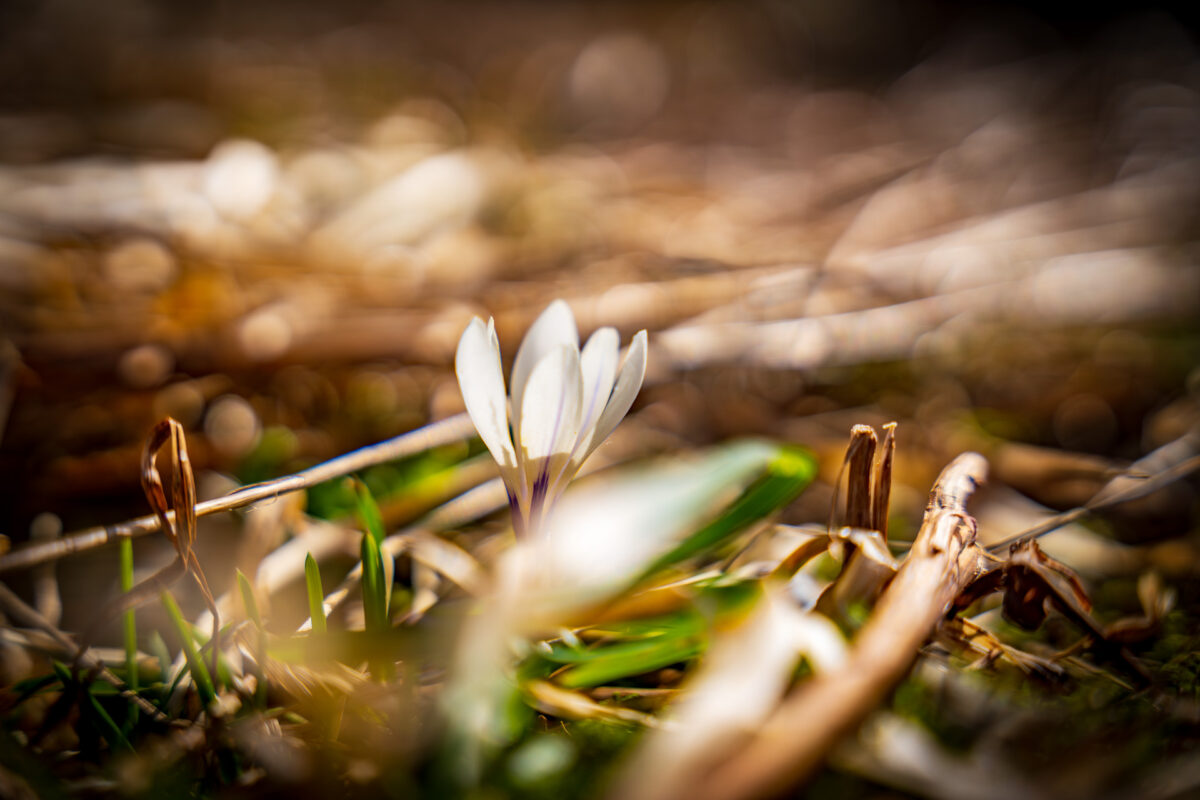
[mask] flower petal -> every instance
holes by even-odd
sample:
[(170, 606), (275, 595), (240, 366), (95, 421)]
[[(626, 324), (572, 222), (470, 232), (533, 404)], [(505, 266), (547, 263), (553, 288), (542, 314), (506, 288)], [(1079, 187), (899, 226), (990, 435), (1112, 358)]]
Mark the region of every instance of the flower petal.
[(498, 347), (491, 323), (487, 326), (477, 317), (470, 322), (460, 339), (455, 358), (455, 368), (466, 408), (482, 439), (503, 471), (515, 468), (517, 463), (515, 451), (508, 427), (505, 389)]
[(579, 437), (572, 450), (573, 454), (586, 452), (596, 426), (612, 392), (618, 364), (619, 335), (613, 327), (603, 327), (594, 332), (582, 350), (580, 361), (583, 384), (583, 401), (580, 424)]
[(579, 351), (579, 338), (573, 315), (568, 305), (563, 300), (555, 300), (542, 313), (526, 333), (515, 359), (511, 377), (512, 411), (515, 424), (514, 431), (517, 442), (521, 440), (520, 426), (523, 415), (522, 410), (526, 387), (535, 368), (541, 363), (545, 356), (556, 348), (564, 345)]
[(560, 345), (538, 362), (529, 377), (520, 424), (520, 443), (526, 480), (535, 499), (539, 491), (545, 494), (551, 479), (556, 477), (578, 437), (582, 400), (582, 380), (577, 349), (567, 345)]
[(615, 386), (609, 399), (597, 422), (593, 433), (586, 449), (576, 453), (575, 458), (579, 464), (608, 437), (630, 409), (643, 383), (647, 358), (647, 333), (643, 329), (634, 336), (616, 379)]
[(498, 361), (500, 358), (500, 349), (498, 337), (495, 328), (494, 318), (489, 317), (487, 325), (487, 329), (488, 339), (492, 346), (496, 354)]

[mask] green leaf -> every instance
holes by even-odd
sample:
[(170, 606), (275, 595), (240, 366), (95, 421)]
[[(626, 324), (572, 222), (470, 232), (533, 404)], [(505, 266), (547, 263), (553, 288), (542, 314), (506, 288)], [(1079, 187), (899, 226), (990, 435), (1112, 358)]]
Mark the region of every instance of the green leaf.
[[(388, 599), (381, 553), (379, 542), (368, 533), (362, 535), (361, 546), (362, 576), (361, 583), (365, 630), (372, 635), (386, 632), (390, 627), (387, 606)], [(373, 659), (370, 664), (371, 673), (383, 682), (391, 676), (390, 662), (383, 659)]]
[(385, 537), (384, 523), (378, 506), (371, 492), (363, 482), (356, 478), (353, 483), (355, 489), (358, 515), (361, 523), (377, 544), (381, 543)]
[(160, 633), (156, 630), (151, 630), (148, 639), (148, 649), (151, 654), (155, 656), (159, 663), (161, 680), (166, 681), (170, 675), (172, 660), (167, 646)]
[[(731, 619), (745, 615), (761, 595), (761, 585), (756, 581), (742, 581), (725, 584), (714, 581), (694, 585), (695, 605), (663, 616), (611, 622), (589, 628), (579, 633), (590, 638), (601, 638), (602, 642), (587, 648), (558, 641), (541, 645), (532, 660), (564, 665), (552, 678), (566, 688), (585, 688), (637, 675), (696, 657), (707, 649), (710, 628), (726, 626)], [(548, 670), (531, 662), (519, 672), (523, 678), (545, 677)]]
[(613, 645), (600, 649), (592, 659), (567, 668), (555, 677), (556, 682), (567, 688), (583, 688), (604, 684), (619, 679), (648, 672), (695, 657), (703, 651), (707, 643), (707, 635), (704, 629), (690, 631), (682, 630), (676, 633), (657, 638)]
[(317, 635), (324, 634), (327, 629), (327, 620), (323, 605), (324, 593), (318, 564), (310, 552), (305, 558), (305, 574), (308, 602), (313, 634)]
[(163, 605), (181, 640), (185, 657), (203, 706), (207, 709), (216, 698), (216, 695), (212, 679), (206, 666), (198, 654), (192, 627), (184, 618), (172, 595), (164, 590), (161, 596)]
[(790, 445), (780, 445), (776, 454), (767, 465), (766, 472), (756, 480), (717, 518), (699, 530), (683, 539), (680, 543), (651, 563), (639, 578), (640, 582), (665, 568), (719, 546), (750, 525), (763, 519), (776, 512), (794, 500), (816, 478), (817, 466), (814, 456), (806, 449)]
[[(361, 544), (362, 577), (361, 582), (363, 601), (365, 629), (371, 633), (387, 631), (390, 627), (388, 614), (389, 590), (381, 544), (385, 536), (383, 521), (378, 507), (370, 491), (363, 482), (355, 478), (354, 483), (359, 518), (365, 530)], [(391, 675), (391, 664), (383, 658), (371, 661), (371, 672), (380, 680), (387, 680)]]
[(367, 631), (376, 632), (387, 628), (386, 603), (387, 599), (384, 589), (382, 558), (378, 544), (371, 536), (364, 534), (361, 544), (362, 576), (362, 592), (364, 607), (365, 627)]
[(368, 534), (364, 536), (362, 547), (364, 611), (368, 630), (385, 630), (388, 626), (388, 591), (380, 546), (386, 536), (380, 512), (371, 492), (361, 480), (354, 479), (353, 483), (355, 490), (360, 521)]

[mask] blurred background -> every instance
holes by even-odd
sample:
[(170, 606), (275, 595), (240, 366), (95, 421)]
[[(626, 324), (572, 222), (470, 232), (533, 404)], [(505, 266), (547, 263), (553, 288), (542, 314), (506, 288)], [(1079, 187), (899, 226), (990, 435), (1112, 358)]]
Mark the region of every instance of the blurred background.
[[(555, 296), (570, 302), (584, 334), (601, 325), (651, 330), (650, 374), (633, 416), (610, 445), (613, 457), (671, 451), (750, 433), (806, 443), (836, 464), (851, 424), (901, 421), (896, 512), (915, 522), (935, 471), (964, 447), (989, 455), (997, 481), (1059, 509), (1083, 502), (1117, 468), (1197, 425), (1200, 277), (1196, 266), (1200, 180), (1200, 74), (1193, 8), (1128, 8), (1082, 16), (1066, 4), (910, 2), (350, 3), (9, 0), (0, 7), (0, 527), (13, 542), (143, 514), (137, 454), (153, 423), (168, 414), (186, 424), (202, 497), (294, 470), (462, 410), (451, 366), (457, 337), (473, 314), (494, 315), (507, 359), (530, 321)], [(1194, 492), (1183, 486), (1116, 531), (1125, 540), (1153, 540), (1195, 530)], [(810, 491), (793, 516), (823, 519), (829, 487)], [(111, 551), (63, 563), (67, 574), (85, 574), (116, 559)], [(67, 580), (67, 628), (88, 591)]]

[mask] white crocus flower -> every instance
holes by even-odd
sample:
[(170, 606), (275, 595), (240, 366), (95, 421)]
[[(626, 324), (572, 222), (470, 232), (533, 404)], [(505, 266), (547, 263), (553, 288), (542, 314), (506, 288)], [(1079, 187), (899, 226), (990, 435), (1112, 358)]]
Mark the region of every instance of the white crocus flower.
[(637, 332), (618, 370), (618, 332), (609, 326), (596, 330), (580, 352), (578, 333), (572, 313), (563, 300), (552, 302), (528, 331), (518, 351), (511, 375), (511, 432), (499, 344), (493, 322), (474, 318), (461, 336), (456, 355), (456, 371), (467, 411), (498, 465), (508, 493), (518, 536), (537, 530), (547, 504), (559, 495), (590, 453), (605, 440), (629, 410), (643, 382), (647, 355), (647, 331)]

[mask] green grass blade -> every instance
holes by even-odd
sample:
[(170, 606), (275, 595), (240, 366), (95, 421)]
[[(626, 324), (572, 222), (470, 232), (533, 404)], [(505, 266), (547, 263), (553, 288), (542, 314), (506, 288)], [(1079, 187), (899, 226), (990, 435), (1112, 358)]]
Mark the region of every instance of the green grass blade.
[[(102, 734), (113, 750), (122, 750), (133, 753), (133, 748), (124, 734), (86, 685), (82, 689), (88, 700), (88, 705), (97, 722)], [(67, 667), (59, 662), (52, 662), (52, 667), (57, 676), (64, 687), (77, 684)]]
[(364, 607), (365, 627), (368, 632), (376, 632), (388, 628), (382, 557), (378, 542), (368, 534), (364, 534), (361, 544), (362, 574), (362, 594)]
[(244, 607), (248, 617), (260, 631), (264, 629), (263, 622), (258, 607), (256, 598), (252, 587), (246, 575), (239, 568), (236, 572), (236, 576)]
[(369, 488), (360, 480), (354, 479), (354, 484), (359, 518), (366, 532), (361, 545), (361, 557), (363, 566), (362, 581), (365, 627), (368, 632), (381, 632), (389, 629), (389, 617), (390, 583), (385, 565), (381, 545), (385, 537), (385, 529), (380, 511)]
[(248, 618), (254, 623), (257, 632), (256, 645), (254, 654), (256, 665), (256, 677), (257, 681), (255, 693), (256, 706), (261, 709), (266, 707), (267, 697), (267, 684), (265, 668), (268, 649), (268, 645), (266, 632), (252, 585), (240, 568), (236, 573), (239, 588)]
[[(135, 611), (131, 608), (123, 613), (123, 633), (125, 654), (126, 682), (130, 690), (136, 692), (139, 688), (139, 676), (137, 660), (138, 647)], [(127, 593), (131, 591), (134, 585), (133, 539), (125, 538), (120, 541), (119, 556), (120, 588), (122, 592)], [(138, 707), (131, 704), (127, 724), (130, 729), (137, 723)]]
[(783, 444), (767, 466), (766, 472), (743, 491), (741, 495), (717, 518), (685, 539), (653, 562), (641, 575), (639, 582), (657, 572), (722, 544), (748, 526), (776, 512), (794, 500), (815, 478), (818, 469), (815, 458), (807, 449)]
[[(567, 688), (585, 688), (653, 671), (701, 655), (708, 646), (710, 629), (727, 625), (728, 620), (741, 618), (753, 607), (760, 595), (759, 583), (751, 581), (722, 586), (697, 584), (697, 605), (664, 616), (621, 621), (589, 629), (591, 635), (604, 637), (605, 643), (587, 647), (572, 646), (564, 642), (554, 642), (536, 652), (535, 660), (562, 665), (555, 674), (554, 681)], [(538, 664), (531, 662), (528, 677), (537, 677)]]
[(364, 537), (362, 548), (364, 604), (368, 630), (383, 630), (387, 628), (389, 592), (383, 562), (383, 555), (380, 547), (385, 537), (385, 529), (380, 511), (369, 488), (360, 480), (354, 479), (353, 484), (355, 489), (359, 518), (368, 535)]
[(159, 668), (160, 680), (165, 682), (170, 676), (172, 660), (168, 649), (160, 633), (156, 630), (151, 630), (149, 635), (147, 644), (149, 653), (155, 657), (159, 663)]
[(555, 678), (556, 682), (567, 688), (585, 688), (599, 685), (630, 676), (648, 672), (690, 659), (704, 651), (708, 636), (703, 632), (690, 632), (658, 639), (625, 643), (608, 647), (601, 657), (567, 668)]
[(182, 614), (172, 595), (168, 592), (163, 592), (161, 596), (163, 605), (181, 640), (186, 660), (204, 707), (208, 708), (217, 697), (210, 674), (202, 659), (198, 656), (193, 630)]
[(360, 480), (356, 478), (353, 483), (355, 489), (358, 515), (361, 523), (377, 544), (381, 543), (385, 537), (385, 531), (381, 513), (377, 504), (372, 494), (366, 485)]
[[(380, 634), (390, 629), (387, 607), (387, 595), (381, 549), (378, 541), (368, 533), (364, 533), (361, 544), (362, 576), (361, 582), (365, 629), (368, 634)], [(390, 661), (382, 659), (373, 659), (369, 662), (371, 672), (378, 680), (383, 681), (390, 679), (392, 672)]]
[(318, 564), (310, 552), (305, 558), (305, 574), (307, 594), (313, 634), (319, 635), (325, 633), (327, 629), (327, 620), (323, 605), (324, 593)]

